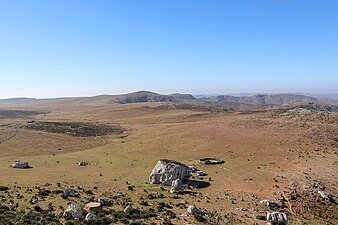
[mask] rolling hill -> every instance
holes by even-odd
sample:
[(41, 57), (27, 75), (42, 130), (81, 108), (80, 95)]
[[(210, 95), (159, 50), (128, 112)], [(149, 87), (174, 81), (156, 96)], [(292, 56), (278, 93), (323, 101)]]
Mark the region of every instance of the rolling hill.
[(214, 96), (208, 97), (196, 98), (189, 94), (183, 94), (177, 93), (168, 95), (164, 95), (148, 91), (140, 91), (136, 92), (118, 95), (103, 95), (91, 97), (74, 97), (64, 98), (44, 99), (22, 98), (0, 99), (0, 103), (6, 104), (7, 103), (13, 104), (20, 103), (30, 103), (40, 101), (48, 101), (63, 100), (67, 101), (82, 100), (109, 99), (111, 102), (123, 104), (129, 103), (152, 102), (183, 102), (198, 101), (218, 103), (239, 103), (251, 105), (278, 105), (287, 104), (300, 101), (311, 101), (316, 102), (319, 100), (316, 98), (303, 95), (293, 94), (283, 94), (265, 95), (243, 96), (239, 97), (228, 95), (224, 95)]
[(287, 104), (295, 102), (304, 101), (310, 101), (315, 102), (319, 100), (316, 98), (303, 95), (293, 94), (276, 94), (274, 95), (260, 95), (248, 96), (238, 97), (227, 95), (214, 96), (206, 98), (201, 98), (200, 100), (211, 102), (224, 103), (230, 103), (230, 102), (234, 103), (235, 102), (244, 104), (261, 106), (262, 105), (280, 105)]

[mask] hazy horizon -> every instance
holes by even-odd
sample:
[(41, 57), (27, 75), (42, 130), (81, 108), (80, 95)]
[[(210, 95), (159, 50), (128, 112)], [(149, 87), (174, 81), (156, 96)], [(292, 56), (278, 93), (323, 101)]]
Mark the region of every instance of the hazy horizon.
[(338, 93), (333, 93), (317, 94), (313, 93), (293, 92), (245, 92), (239, 93), (241, 92), (235, 93), (197, 93), (177, 92), (163, 93), (150, 90), (137, 90), (135, 91), (128, 92), (114, 93), (105, 93), (90, 95), (85, 95), (63, 96), (37, 97), (17, 96), (5, 98), (0, 98), (0, 100), (13, 99), (21, 99), (19, 98), (28, 99), (42, 99), (40, 100), (47, 99), (69, 98), (94, 97), (108, 95), (121, 95), (144, 91), (149, 92), (151, 92), (164, 95), (177, 94), (189, 94), (197, 98), (204, 97), (219, 96), (224, 95), (235, 96), (239, 97), (240, 96), (244, 96), (265, 95), (290, 94), (301, 95), (316, 97), (331, 98), (337, 100), (338, 98)]
[(333, 0), (317, 2), (279, 0), (263, 1), (176, 1), (76, 1), (41, 1), (5, 0), (0, 2), (0, 99), (19, 97), (42, 98), (94, 96), (104, 94), (118, 94), (146, 90), (164, 94), (175, 93), (203, 94), (280, 93), (336, 94), (338, 85), (338, 13), (338, 2)]

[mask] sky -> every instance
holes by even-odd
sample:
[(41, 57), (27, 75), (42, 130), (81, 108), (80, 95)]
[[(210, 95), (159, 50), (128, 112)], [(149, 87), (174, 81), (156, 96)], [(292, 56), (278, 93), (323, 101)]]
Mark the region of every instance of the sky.
[(70, 96), (89, 96), (103, 94), (114, 94), (145, 90), (163, 93), (219, 94), (238, 93), (268, 93), (297, 92), (318, 94), (329, 93), (338, 93), (338, 0), (184, 0), (55, 0), (0, 0), (0, 98), (23, 97), (44, 98)]

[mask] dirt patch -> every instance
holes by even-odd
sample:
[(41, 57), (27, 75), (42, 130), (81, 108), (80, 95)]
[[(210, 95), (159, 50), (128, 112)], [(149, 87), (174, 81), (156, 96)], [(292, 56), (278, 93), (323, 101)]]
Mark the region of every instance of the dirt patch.
[(120, 125), (103, 125), (87, 123), (75, 122), (54, 122), (34, 121), (30, 121), (26, 126), (27, 129), (39, 130), (48, 132), (53, 133), (61, 133), (70, 135), (75, 136), (83, 137), (98, 136), (102, 136), (112, 134), (122, 134), (124, 130)]

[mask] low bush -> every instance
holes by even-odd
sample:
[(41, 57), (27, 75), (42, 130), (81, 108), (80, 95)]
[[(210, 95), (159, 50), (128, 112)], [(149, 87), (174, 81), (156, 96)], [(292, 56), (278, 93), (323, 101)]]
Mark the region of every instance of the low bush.
[(6, 186), (0, 186), (0, 191), (6, 191), (10, 189)]
[(258, 215), (257, 214), (256, 219), (261, 220), (266, 220), (266, 216), (261, 215)]

